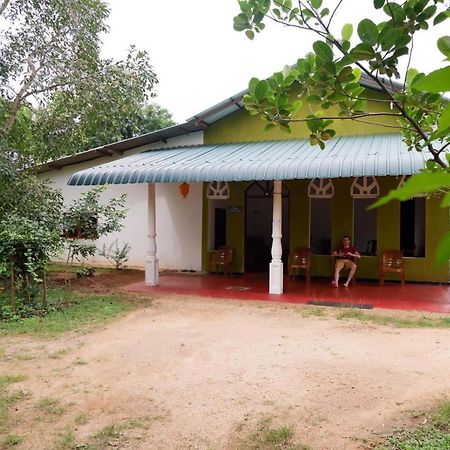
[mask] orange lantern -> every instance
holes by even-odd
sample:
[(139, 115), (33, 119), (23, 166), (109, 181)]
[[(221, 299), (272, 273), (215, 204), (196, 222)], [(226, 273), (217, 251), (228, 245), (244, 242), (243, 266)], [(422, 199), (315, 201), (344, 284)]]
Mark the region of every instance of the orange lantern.
[(179, 191), (183, 198), (185, 199), (187, 196), (189, 192), (190, 186), (188, 183), (184, 182), (183, 183), (179, 185)]

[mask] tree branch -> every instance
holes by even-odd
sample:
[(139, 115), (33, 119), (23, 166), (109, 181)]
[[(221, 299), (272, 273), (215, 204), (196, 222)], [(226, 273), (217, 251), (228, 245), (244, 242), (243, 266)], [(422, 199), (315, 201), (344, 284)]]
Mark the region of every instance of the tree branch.
[(332, 13), (328, 22), (327, 27), (329, 28), (333, 18), (338, 9), (341, 5), (341, 4), (343, 1), (344, 0), (340, 0), (335, 8)]
[(3, 0), (3, 1), (0, 5), (0, 17), (2, 14), (5, 10), (10, 2), (10, 0)]
[(402, 113), (376, 112), (374, 113), (365, 113), (357, 114), (350, 116), (328, 116), (324, 115), (323, 117), (312, 117), (300, 118), (296, 119), (280, 117), (280, 119), (285, 120), (291, 122), (304, 122), (323, 119), (342, 120), (353, 120), (359, 118), (367, 117), (386, 116), (402, 117)]

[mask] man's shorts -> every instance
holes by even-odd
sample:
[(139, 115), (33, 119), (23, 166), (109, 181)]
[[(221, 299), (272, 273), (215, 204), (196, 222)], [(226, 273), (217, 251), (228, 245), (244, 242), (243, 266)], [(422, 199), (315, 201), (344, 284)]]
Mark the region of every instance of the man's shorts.
[(349, 270), (356, 266), (356, 265), (353, 261), (346, 259), (337, 259), (336, 262), (335, 267), (340, 270), (344, 268), (349, 269)]

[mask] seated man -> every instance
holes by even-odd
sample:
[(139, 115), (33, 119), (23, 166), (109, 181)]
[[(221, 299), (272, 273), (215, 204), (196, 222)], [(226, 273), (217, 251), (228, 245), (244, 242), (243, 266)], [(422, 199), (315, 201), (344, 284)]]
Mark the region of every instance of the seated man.
[(336, 260), (334, 272), (334, 278), (332, 282), (332, 286), (339, 287), (339, 275), (340, 271), (344, 268), (349, 269), (349, 272), (347, 280), (344, 284), (344, 287), (348, 287), (348, 286), (356, 271), (355, 259), (359, 259), (360, 255), (356, 248), (350, 245), (351, 241), (349, 236), (344, 236), (342, 240), (342, 246), (332, 253)]

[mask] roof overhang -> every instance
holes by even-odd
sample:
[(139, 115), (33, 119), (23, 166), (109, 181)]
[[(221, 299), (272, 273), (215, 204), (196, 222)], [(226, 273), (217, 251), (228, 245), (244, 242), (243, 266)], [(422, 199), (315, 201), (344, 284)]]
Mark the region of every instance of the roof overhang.
[(249, 142), (228, 144), (190, 146), (147, 151), (75, 173), (69, 180), (68, 185), (87, 185), (188, 182), (275, 180), (352, 177), (365, 176), (387, 176), (410, 175), (421, 170), (430, 156), (427, 152), (410, 152), (399, 134), (383, 134), (385, 135), (342, 136), (329, 141), (324, 151), (312, 146), (307, 139), (293, 140)]

